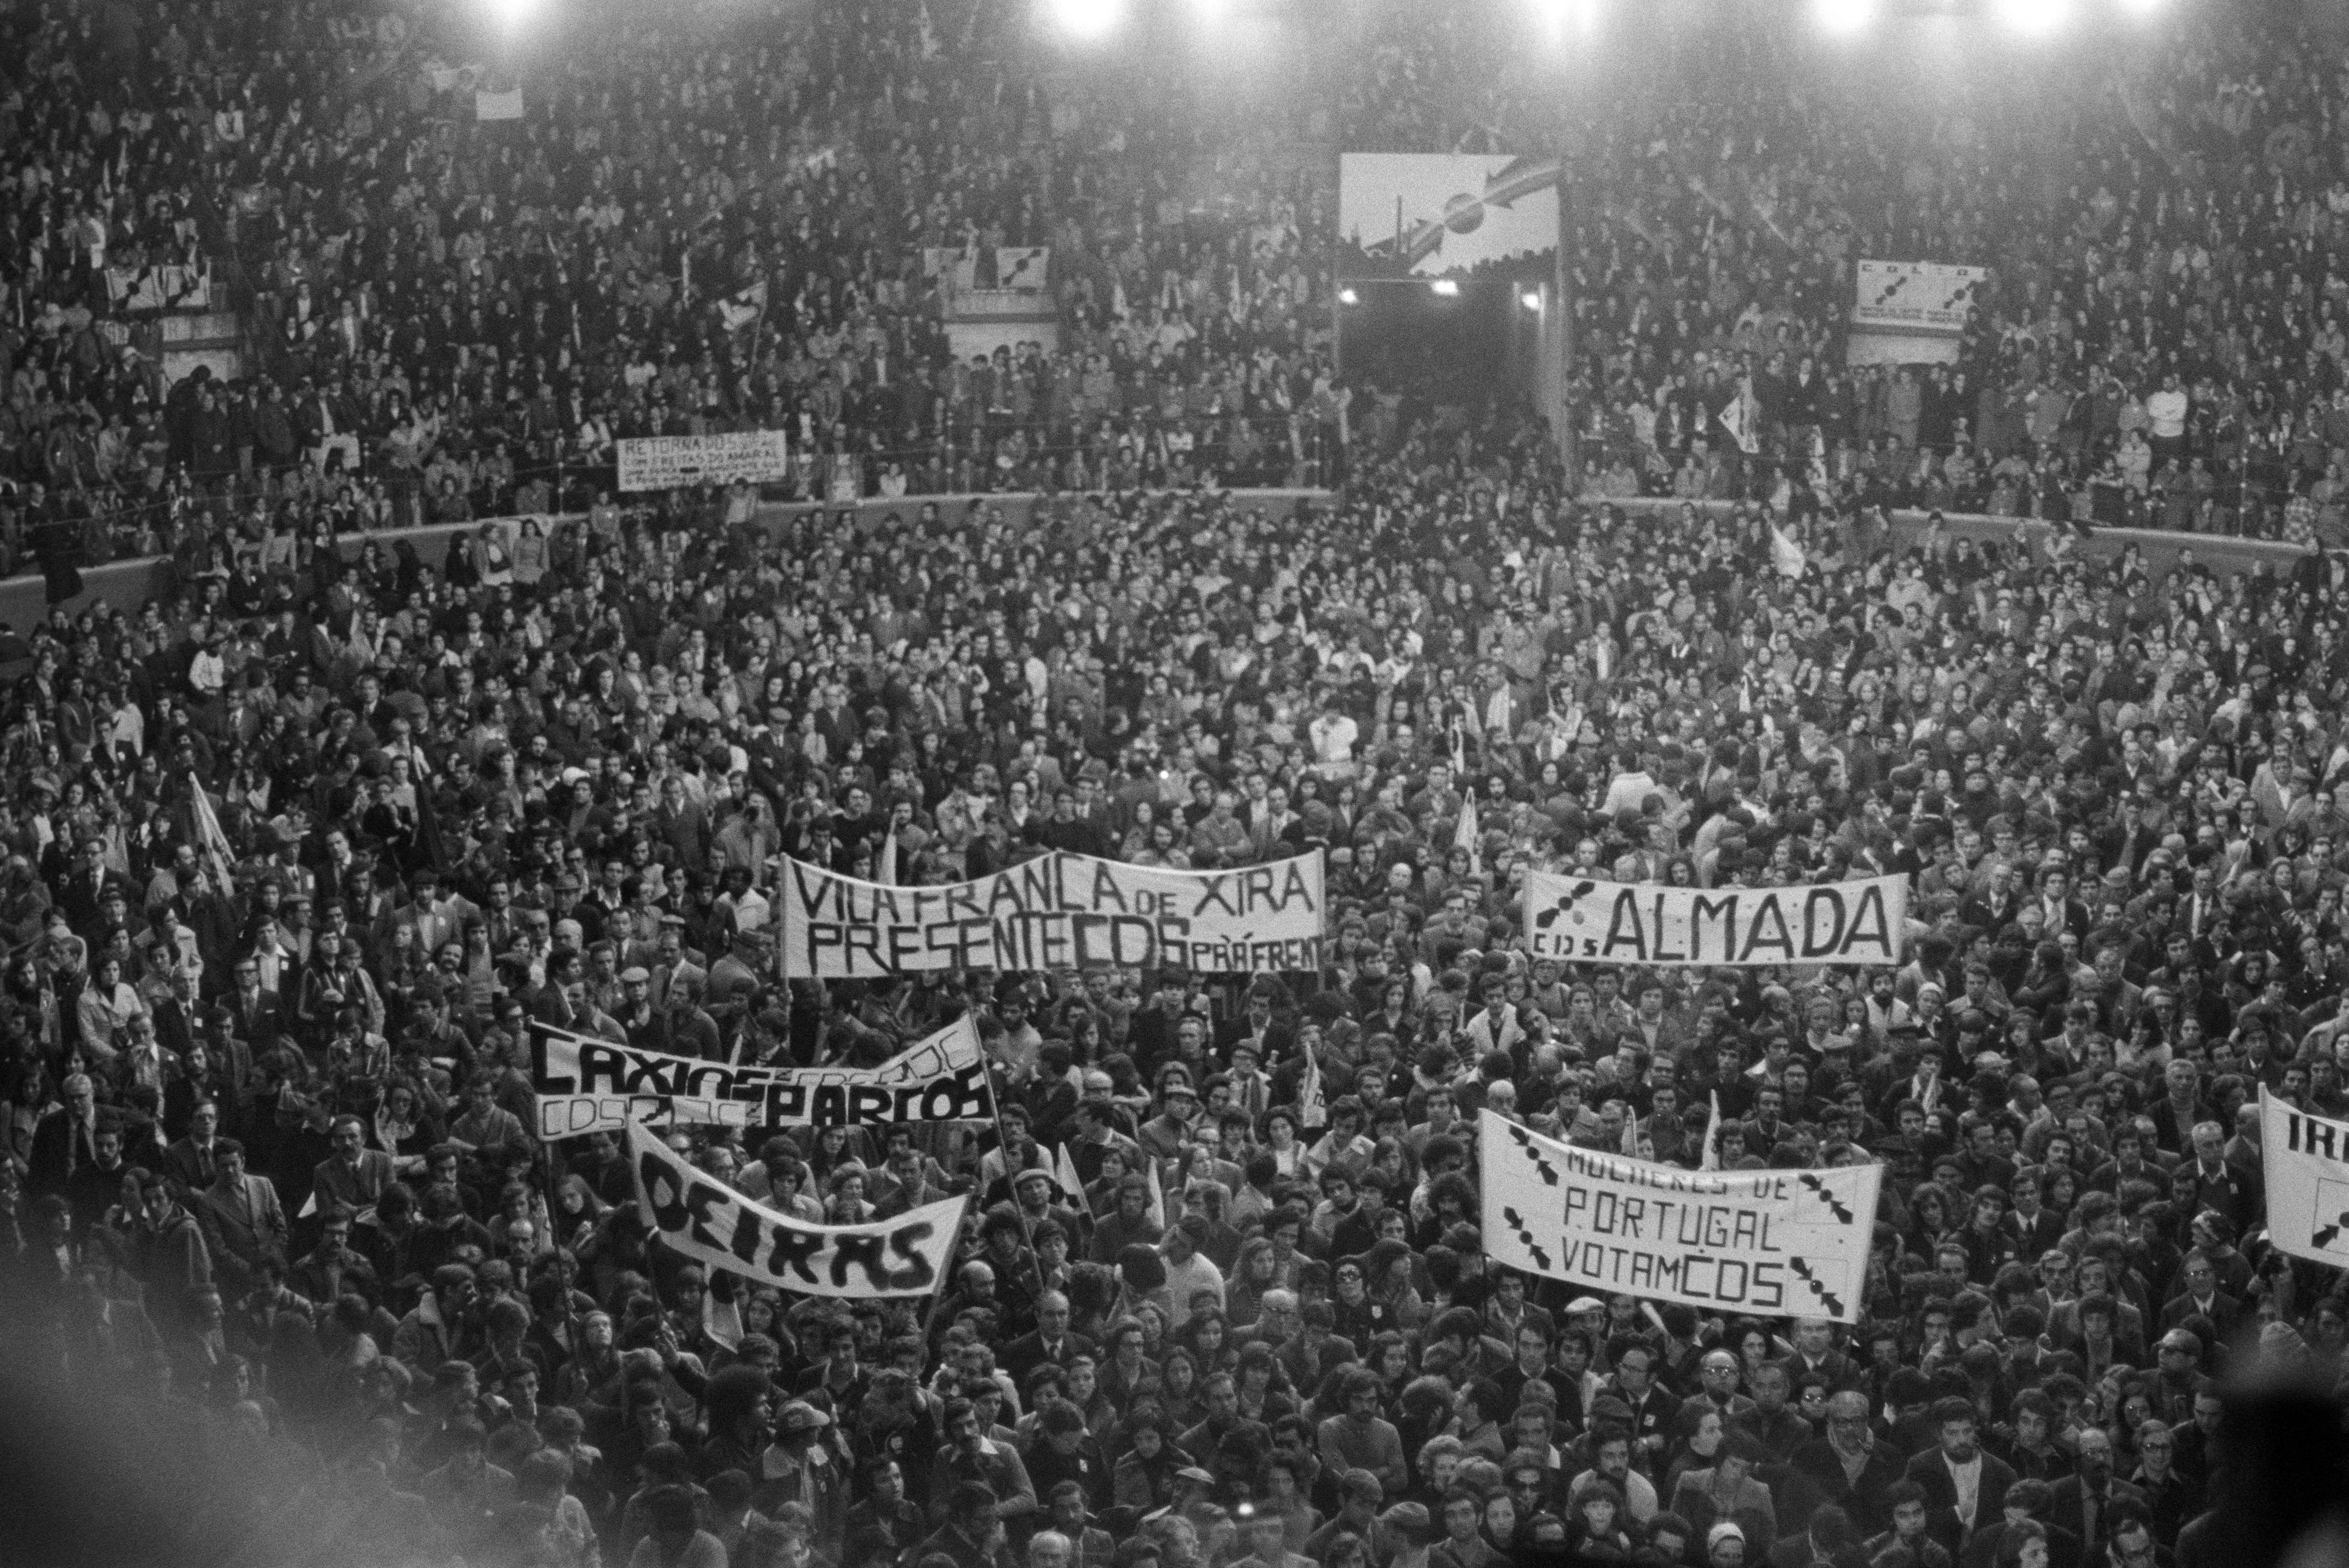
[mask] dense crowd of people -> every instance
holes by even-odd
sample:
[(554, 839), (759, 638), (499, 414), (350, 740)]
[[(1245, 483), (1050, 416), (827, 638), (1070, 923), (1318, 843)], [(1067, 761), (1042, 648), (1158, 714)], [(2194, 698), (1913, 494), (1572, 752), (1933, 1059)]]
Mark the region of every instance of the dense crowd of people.
[[(2322, 533), (2335, 355), (2277, 358), (2275, 333), (2332, 319), (2320, 260), (2333, 207), (2288, 166), (2251, 182), (2228, 160), (2333, 88), (2298, 59), (2212, 40), (2075, 109), (2100, 175), (2032, 223), (1999, 127), (1940, 191), (1878, 191), (1902, 166), (1825, 103), (1651, 103), (1667, 150), (1753, 121), (1720, 162), (1669, 168), (1636, 120), (1587, 148), (1579, 392), (1592, 484), (1570, 485), (1545, 423), (1506, 402), (1462, 413), (1328, 377), (1325, 191), (1217, 139), (1337, 129), (1365, 147), (1530, 135), (1522, 71), (1449, 11), (1360, 38), (1362, 72), (1331, 99), (1193, 121), (1179, 91), (1052, 77), (994, 6), (626, 23), (526, 82), (520, 125), (451, 115), (442, 41), (415, 11), (285, 5), (265, 35), (232, 6), (0, 13), (0, 226), (9, 547), (40, 558), (171, 550), (190, 568), (162, 598), (26, 628), (0, 736), (0, 1249), (11, 1370), (59, 1377), (202, 1452), (270, 1457), (239, 1480), (275, 1500), (250, 1560), (855, 1568), (1548, 1568), (1568, 1563), (2095, 1568), (2209, 1565), (2257, 1496), (2220, 1380), (2254, 1359), (2334, 1388), (2349, 1369), (2349, 1288), (2265, 1244), (2257, 1094), (2349, 1115), (2342, 564), (2313, 552), (2288, 576), (2104, 554), (2074, 529), (1896, 543), (1870, 502), (1976, 503), (2095, 523), (2107, 461), (2128, 495), (2199, 498), (2178, 527)], [(869, 1067), (968, 1014), (993, 1066), (999, 1126), (667, 1130), (671, 1147), (751, 1199), (812, 1223), (853, 1223), (968, 1194), (962, 1254), (928, 1298), (804, 1298), (691, 1263), (647, 1232), (615, 1140), (537, 1138), (530, 1036), (541, 1025), (708, 1059)], [(1491, 1264), (1478, 1238), (1476, 1113), (1692, 1167), (1716, 1103), (1724, 1167), (1885, 1166), (1862, 1321), (1747, 1318), (1569, 1289)], [(777, 970), (784, 865), (923, 884), (982, 876), (1050, 849), (1201, 871), (1319, 853), (1331, 896), (1325, 968), (1227, 984), (1177, 971), (1013, 974), (820, 984)], [(1518, 897), (1534, 867), (1713, 888), (1905, 874), (1913, 887), (1900, 967), (1651, 971), (1528, 959)], [(1830, 259), (1894, 244), (1932, 254), (1989, 246), (2002, 280), (1954, 369), (1847, 379)], [(273, 326), (256, 374), (165, 388), (108, 333), (107, 267), (205, 261)], [(947, 365), (918, 246), (1050, 244), (1062, 347), (985, 369)], [(901, 504), (767, 517), (747, 487), (610, 501), (609, 440), (781, 418), (811, 463), (795, 492)], [(552, 511), (579, 486), (583, 517), (482, 524), (436, 560), (338, 534), (422, 515)], [(1340, 433), (1350, 459), (1326, 500), (1272, 502), (1220, 482), (1300, 477)], [(1750, 460), (1705, 432), (1741, 380), (1768, 416)], [(1636, 490), (1733, 502), (1634, 524), (1605, 498)], [(765, 266), (779, 282), (748, 330), (719, 312)], [(2299, 502), (2269, 521), (2259, 450)]]

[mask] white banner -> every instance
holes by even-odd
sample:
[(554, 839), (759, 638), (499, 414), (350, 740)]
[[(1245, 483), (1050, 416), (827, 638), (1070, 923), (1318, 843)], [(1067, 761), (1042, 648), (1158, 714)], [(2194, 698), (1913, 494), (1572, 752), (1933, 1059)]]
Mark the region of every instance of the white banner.
[(980, 881), (924, 887), (888, 886), (849, 878), (791, 860), (781, 896), (784, 973), (792, 977), (865, 978), (935, 971), (1082, 969), (1121, 966), (1184, 968), (1211, 975), (1319, 969), (1325, 925), (1323, 868), (1319, 853), (1224, 872), (1191, 872), (1142, 867), (1058, 851), (1039, 857)]
[(1962, 331), (1973, 310), (1977, 288), (1986, 288), (1991, 273), (1987, 268), (1935, 263), (1860, 260), (1857, 264), (1855, 299), (1849, 324), (1854, 330), (1955, 335)]
[(790, 477), (786, 436), (782, 431), (746, 431), (699, 436), (633, 438), (618, 440), (618, 489), (628, 491), (672, 488), (708, 480), (721, 485), (745, 480), (754, 483), (779, 482)]
[(2349, 1269), (2349, 1123), (2302, 1112), (2261, 1088), (2261, 1153), (2268, 1234), (2271, 1243), (2285, 1254)]
[(1879, 1165), (1825, 1169), (1700, 1172), (1565, 1144), (1484, 1109), (1479, 1121), (1483, 1242), (1487, 1255), (1510, 1267), (1596, 1290), (1683, 1303), (1705, 1311), (1861, 1320), (1882, 1171)]
[(1050, 267), (1050, 249), (1046, 247), (997, 247), (995, 253), (997, 277), (994, 287), (1022, 293), (1041, 293), (1047, 285)]
[(208, 308), (212, 302), (212, 280), (208, 266), (161, 264), (135, 269), (118, 267), (108, 268), (105, 276), (109, 301), (119, 309), (129, 311)]
[(1495, 155), (1342, 153), (1338, 219), (1340, 239), (1382, 263), (1400, 263), (1417, 275), (1435, 275), (1468, 270), (1482, 263), (1554, 251), (1559, 243), (1557, 161)]
[(647, 1227), (678, 1253), (707, 1265), (807, 1295), (861, 1298), (924, 1295), (939, 1288), (957, 1244), (968, 1198), (957, 1198), (908, 1211), (887, 1221), (848, 1226), (813, 1225), (771, 1210), (694, 1168), (637, 1123), (625, 1127), (630, 1163), (637, 1180), (639, 1211)]
[(1527, 951), (1533, 958), (1651, 965), (1740, 966), (1810, 964), (1896, 965), (1901, 961), (1909, 887), (1903, 875), (1785, 887), (1702, 889), (1619, 883), (1534, 871), (1527, 878), (1523, 910)]
[(539, 1025), (532, 1026), (533, 1078), (540, 1139), (552, 1140), (616, 1130), (633, 1121), (657, 1128), (688, 1123), (760, 1128), (989, 1119), (994, 1115), (990, 1079), (971, 1019), (967, 1015), (875, 1068), (804, 1068), (713, 1062), (640, 1049)]

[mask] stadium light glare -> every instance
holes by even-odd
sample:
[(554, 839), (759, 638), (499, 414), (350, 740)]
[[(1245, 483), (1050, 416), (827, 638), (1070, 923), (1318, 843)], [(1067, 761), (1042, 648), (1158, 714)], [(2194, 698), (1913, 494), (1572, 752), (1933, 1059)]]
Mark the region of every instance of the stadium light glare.
[(1438, 278), (1430, 283), (1431, 293), (1439, 297), (1456, 297), (1460, 292), (1460, 286), (1456, 280), (1449, 278)]
[(2012, 32), (2031, 36), (2044, 36), (2059, 31), (2069, 21), (2071, 9), (2070, 0), (1994, 0), (1993, 10), (1998, 21)]
[(539, 9), (540, 0), (486, 0), (486, 11), (499, 27), (509, 32), (518, 31), (526, 25)]
[(1535, 9), (1543, 32), (1552, 45), (1561, 45), (1570, 36), (1587, 37), (1596, 33), (1599, 24), (1600, 0), (1535, 0)]
[(1123, 0), (1049, 0), (1053, 20), (1063, 32), (1081, 39), (1098, 39), (1107, 35), (1122, 19), (1124, 8)]
[(1833, 36), (1848, 36), (1862, 31), (1873, 21), (1875, 13), (1874, 0), (1814, 0), (1813, 10), (1815, 19), (1823, 30)]
[(1526, 311), (1538, 313), (1542, 308), (1542, 296), (1539, 291), (1528, 289), (1521, 294), (1520, 300), (1522, 304)]
[(1361, 299), (1359, 292), (1351, 286), (1346, 286), (1339, 289), (1337, 295), (1338, 302), (1342, 305), (1351, 306), (1359, 304)]

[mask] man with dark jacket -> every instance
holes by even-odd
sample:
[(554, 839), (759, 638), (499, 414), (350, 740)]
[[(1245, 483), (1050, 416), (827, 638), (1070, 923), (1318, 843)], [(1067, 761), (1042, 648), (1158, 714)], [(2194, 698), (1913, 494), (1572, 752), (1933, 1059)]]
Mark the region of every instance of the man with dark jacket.
[(1925, 1491), (1930, 1534), (1954, 1556), (1961, 1554), (1975, 1532), (1998, 1522), (2005, 1493), (2016, 1478), (2006, 1463), (1982, 1450), (1978, 1441), (1976, 1412), (1969, 1399), (1953, 1395), (1936, 1401), (1930, 1413), (1938, 1445), (1911, 1458), (1905, 1477)]
[(2075, 1440), (2075, 1472), (2052, 1484), (2045, 1518), (2051, 1524), (2073, 1533), (2090, 1553), (2101, 1553), (2111, 1540), (2116, 1510), (2130, 1509), (2142, 1517), (2148, 1512), (2145, 1494), (2114, 1476), (2112, 1439), (2101, 1428), (2084, 1426)]

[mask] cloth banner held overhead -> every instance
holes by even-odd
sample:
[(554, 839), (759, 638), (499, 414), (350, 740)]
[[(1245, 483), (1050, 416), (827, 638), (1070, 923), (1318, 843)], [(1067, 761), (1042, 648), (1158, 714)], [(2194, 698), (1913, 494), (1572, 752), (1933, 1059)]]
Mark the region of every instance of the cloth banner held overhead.
[(533, 1082), (540, 1139), (552, 1140), (616, 1130), (634, 1121), (656, 1127), (689, 1123), (750, 1128), (785, 1126), (855, 1126), (988, 1119), (993, 1114), (991, 1086), (975, 1027), (968, 1015), (874, 1068), (794, 1068), (713, 1062), (645, 1050), (538, 1024), (531, 1031)]
[(793, 978), (869, 978), (923, 972), (1143, 966), (1184, 968), (1207, 974), (1239, 974), (1319, 968), (1326, 909), (1321, 858), (1317, 854), (1224, 872), (1174, 872), (1056, 851), (977, 881), (932, 886), (895, 887), (848, 878), (794, 860), (787, 862), (781, 905), (783, 973)]
[(631, 1121), (625, 1129), (629, 1161), (636, 1179), (639, 1211), (648, 1229), (682, 1254), (709, 1266), (806, 1295), (868, 1298), (931, 1295), (947, 1270), (960, 1231), (967, 1196), (919, 1207), (886, 1221), (846, 1226), (815, 1225), (781, 1213), (726, 1187), (668, 1150), (657, 1135)]
[(2349, 1269), (2349, 1122), (2303, 1113), (2263, 1088), (2261, 1095), (2262, 1165), (2269, 1240), (2282, 1252), (2293, 1256)]
[(208, 265), (185, 265), (173, 263), (134, 268), (109, 267), (104, 274), (109, 301), (116, 308), (126, 312), (209, 308), (212, 300), (212, 277)]
[(752, 326), (760, 320), (768, 303), (768, 281), (763, 277), (719, 303), (719, 308), (723, 325), (730, 333), (735, 333)]
[(1484, 1244), (1488, 1256), (1508, 1266), (1576, 1285), (1731, 1313), (1819, 1317), (1856, 1324), (1862, 1315), (1882, 1171), (1878, 1165), (1809, 1170), (1700, 1172), (1566, 1144), (1484, 1109), (1478, 1126)]
[(1973, 311), (1977, 292), (1987, 288), (1991, 275), (1988, 268), (1935, 263), (1861, 260), (1857, 263), (1855, 294), (1849, 326), (1854, 330), (1955, 335), (1961, 333)]
[(790, 477), (786, 434), (781, 431), (746, 431), (707, 435), (623, 438), (618, 441), (617, 483), (622, 491), (666, 489), (708, 481), (721, 485), (745, 480), (754, 483), (779, 482)]
[(1898, 875), (1829, 883), (1757, 888), (1724, 887), (1707, 889), (1620, 883), (1536, 871), (1527, 876), (1523, 912), (1528, 954), (1535, 959), (1663, 965), (1743, 966), (1807, 964), (1896, 965), (1900, 962), (1907, 915), (1908, 879)]

